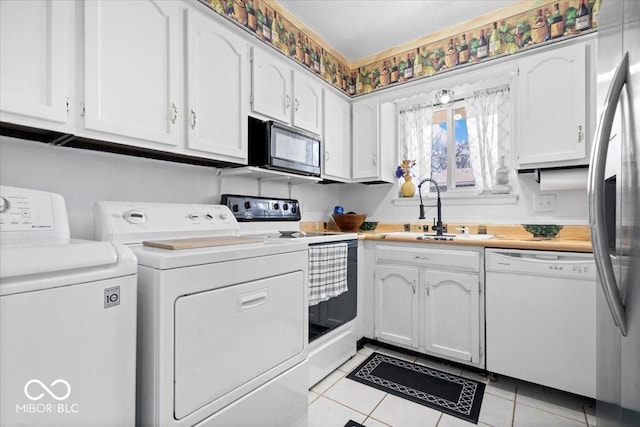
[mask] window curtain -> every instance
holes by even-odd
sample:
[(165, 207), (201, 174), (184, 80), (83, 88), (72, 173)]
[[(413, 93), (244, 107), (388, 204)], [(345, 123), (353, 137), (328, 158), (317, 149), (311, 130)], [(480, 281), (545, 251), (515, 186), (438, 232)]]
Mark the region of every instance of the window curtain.
[(406, 107), (400, 109), (398, 122), (400, 141), (400, 152), (401, 160), (415, 160), (416, 164), (413, 170), (413, 173), (418, 181), (430, 177), (431, 173), (432, 124), (433, 108), (426, 104), (418, 104)]
[(509, 158), (509, 132), (510, 128), (509, 109), (509, 101), (510, 91), (508, 86), (477, 91), (465, 98), (466, 105), (469, 145), (473, 172), (477, 188), (481, 194), (489, 194), (506, 191), (503, 185), (499, 190), (496, 185), (496, 170), (501, 164), (500, 158), (504, 156), (506, 162)]

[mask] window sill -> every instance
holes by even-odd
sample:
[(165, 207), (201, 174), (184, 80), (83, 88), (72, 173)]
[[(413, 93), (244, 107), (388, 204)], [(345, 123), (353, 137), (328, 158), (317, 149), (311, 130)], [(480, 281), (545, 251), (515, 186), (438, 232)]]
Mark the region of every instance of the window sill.
[[(511, 194), (475, 195), (465, 194), (442, 193), (441, 198), (443, 202), (450, 206), (463, 205), (499, 205), (516, 204), (518, 199), (518, 194)], [(396, 198), (392, 201), (395, 206), (418, 206), (420, 203), (418, 196), (410, 198)], [(436, 206), (437, 202), (435, 194), (423, 195), (423, 204), (426, 206)]]

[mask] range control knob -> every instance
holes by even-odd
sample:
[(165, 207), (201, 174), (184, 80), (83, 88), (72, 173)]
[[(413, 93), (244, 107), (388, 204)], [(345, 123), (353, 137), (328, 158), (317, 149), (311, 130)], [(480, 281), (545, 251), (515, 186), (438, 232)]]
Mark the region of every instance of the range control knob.
[(288, 210), (289, 207), (287, 203), (284, 203), (282, 207), (284, 211)]
[(0, 197), (0, 213), (4, 213), (8, 211), (10, 208), (10, 202), (4, 197)]
[(275, 202), (277, 203), (274, 203), (273, 208), (275, 210), (279, 210), (280, 208), (279, 203)]
[(144, 212), (140, 210), (135, 209), (131, 209), (131, 210), (124, 212), (123, 217), (126, 221), (132, 224), (141, 224), (146, 222), (148, 218)]
[(201, 216), (197, 213), (189, 213), (188, 216), (189, 219), (194, 220), (201, 218), (199, 217)]
[(249, 201), (245, 201), (244, 206), (245, 209), (250, 209), (251, 207), (251, 203)]
[(298, 209), (296, 205), (293, 205), (291, 208), (291, 212), (294, 214), (296, 214), (298, 211)]
[(231, 208), (233, 212), (238, 212), (239, 210), (239, 206), (237, 204), (233, 204)]

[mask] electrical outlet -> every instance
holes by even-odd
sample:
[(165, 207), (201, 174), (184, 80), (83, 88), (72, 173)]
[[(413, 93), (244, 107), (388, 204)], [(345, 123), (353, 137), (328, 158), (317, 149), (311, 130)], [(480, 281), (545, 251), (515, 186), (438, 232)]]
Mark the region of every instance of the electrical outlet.
[(556, 209), (556, 194), (547, 194), (545, 195), (538, 195), (534, 196), (534, 200), (535, 212), (554, 212)]

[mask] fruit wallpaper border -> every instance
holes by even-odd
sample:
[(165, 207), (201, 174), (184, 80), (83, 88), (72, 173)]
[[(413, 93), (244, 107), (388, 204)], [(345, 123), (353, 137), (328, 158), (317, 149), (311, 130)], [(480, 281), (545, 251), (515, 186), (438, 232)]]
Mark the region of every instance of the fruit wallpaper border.
[(469, 20), (472, 27), (465, 31), (427, 44), (416, 43), (411, 49), (398, 49), (392, 54), (356, 68), (336, 57), (326, 43), (317, 41), (292, 23), (264, 0), (200, 0), (215, 12), (240, 26), (264, 42), (273, 46), (284, 55), (298, 62), (323, 79), (346, 94), (353, 97), (445, 72), (449, 70), (516, 53), (523, 50), (591, 32), (597, 28), (597, 21), (602, 0), (542, 0), (529, 10), (495, 22), (491, 20), (480, 26)]

